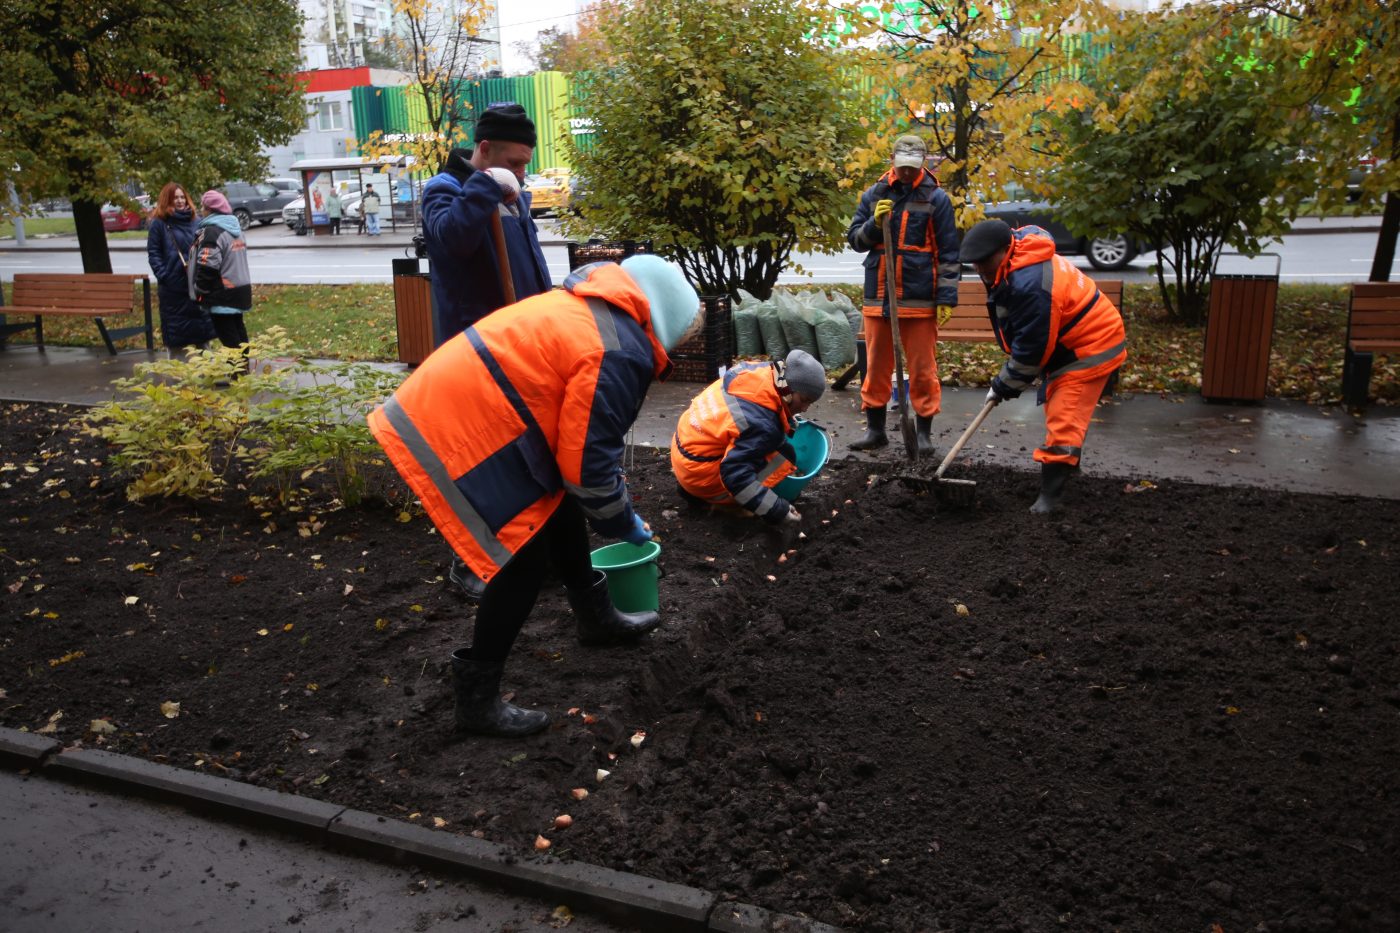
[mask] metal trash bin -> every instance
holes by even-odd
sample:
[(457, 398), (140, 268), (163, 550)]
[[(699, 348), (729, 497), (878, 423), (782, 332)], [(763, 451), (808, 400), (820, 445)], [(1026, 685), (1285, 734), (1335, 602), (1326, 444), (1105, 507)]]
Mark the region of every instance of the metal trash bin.
[(414, 258), (392, 259), (392, 275), (397, 334), (398, 360), (405, 364), (418, 365), (434, 350), (434, 319), (431, 283), (429, 274), (421, 270), (421, 260)]
[(1201, 396), (1210, 401), (1262, 401), (1266, 392), (1281, 261), (1279, 254), (1259, 254), (1276, 260), (1274, 274), (1219, 274), (1219, 260), (1228, 256), (1243, 257), (1237, 253), (1223, 253), (1217, 259), (1216, 270), (1212, 273), (1202, 369)]

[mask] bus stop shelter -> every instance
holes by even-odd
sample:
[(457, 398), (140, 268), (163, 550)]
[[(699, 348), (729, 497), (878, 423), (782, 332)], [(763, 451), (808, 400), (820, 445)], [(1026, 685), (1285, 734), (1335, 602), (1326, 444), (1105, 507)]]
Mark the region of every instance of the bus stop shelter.
[[(400, 155), (374, 158), (351, 157), (300, 160), (290, 166), (302, 183), (304, 201), (303, 226), (315, 235), (330, 234), (331, 227), (325, 201), (336, 185), (334, 173), (355, 172), (362, 192), (367, 184), (383, 183), (381, 198), (383, 205), (381, 215), (387, 209), (389, 229), (396, 232), (399, 223), (404, 223), (410, 230), (417, 227), (421, 185), (409, 175), (417, 161), (412, 156)], [(407, 212), (396, 201), (396, 196), (406, 195), (398, 199), (407, 204)]]

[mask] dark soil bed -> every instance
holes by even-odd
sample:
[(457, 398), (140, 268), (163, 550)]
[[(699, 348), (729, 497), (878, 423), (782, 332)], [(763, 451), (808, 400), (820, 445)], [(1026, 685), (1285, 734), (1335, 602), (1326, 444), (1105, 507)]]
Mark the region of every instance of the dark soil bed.
[(807, 492), (802, 540), (736, 516), (689, 511), (676, 501), (664, 456), (637, 451), (633, 495), (663, 540), (663, 628), (635, 650), (580, 648), (561, 592), (550, 586), (518, 643), (505, 679), (518, 701), (553, 713), (550, 731), (522, 742), (453, 737), (446, 656), (469, 639), (471, 610), (444, 587), (446, 549), (413, 503), (293, 513), (252, 508), (238, 492), (227, 503), (127, 502), (101, 445), (64, 427), (71, 410), (5, 404), (1, 444), (0, 723), (313, 797), (532, 850), (537, 833), (552, 839), (551, 853), (659, 877), (858, 930), (1323, 931), (1400, 929), (1400, 634), (1400, 502), (1080, 477), (1071, 485), (1068, 514), (1044, 521), (1026, 514), (1036, 483), (1032, 473), (957, 467), (980, 483), (976, 508), (956, 512), (895, 482), (872, 482), (870, 464), (837, 462)]

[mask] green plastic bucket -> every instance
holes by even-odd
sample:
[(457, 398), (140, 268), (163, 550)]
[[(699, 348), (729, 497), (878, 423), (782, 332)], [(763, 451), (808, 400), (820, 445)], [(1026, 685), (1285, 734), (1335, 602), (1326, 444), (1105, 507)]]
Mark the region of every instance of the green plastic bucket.
[(774, 492), (791, 502), (799, 496), (810, 481), (818, 475), (827, 463), (829, 455), (829, 440), (824, 430), (813, 422), (799, 419), (791, 441), (798, 457), (794, 472), (775, 485)]
[(621, 542), (599, 548), (591, 552), (592, 567), (605, 573), (610, 594), (615, 606), (623, 612), (657, 611), (659, 607), (659, 592), (658, 583), (661, 573), (658, 562), (661, 547), (654, 540), (643, 545)]

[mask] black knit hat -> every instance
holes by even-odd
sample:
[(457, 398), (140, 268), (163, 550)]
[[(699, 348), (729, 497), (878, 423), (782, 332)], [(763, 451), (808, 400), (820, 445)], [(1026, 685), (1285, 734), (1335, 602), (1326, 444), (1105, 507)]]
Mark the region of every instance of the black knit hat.
[(963, 236), (959, 250), (959, 259), (964, 262), (974, 263), (988, 259), (1001, 249), (1011, 245), (1012, 233), (1010, 226), (1000, 219), (987, 219), (976, 224)]
[(537, 142), (535, 126), (526, 113), (523, 107), (517, 104), (504, 104), (491, 107), (482, 112), (477, 122), (473, 139), (477, 142), (485, 140), (523, 143), (533, 148)]

